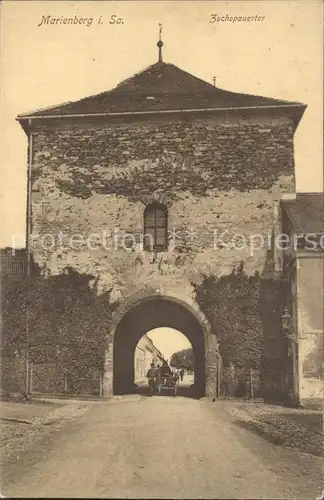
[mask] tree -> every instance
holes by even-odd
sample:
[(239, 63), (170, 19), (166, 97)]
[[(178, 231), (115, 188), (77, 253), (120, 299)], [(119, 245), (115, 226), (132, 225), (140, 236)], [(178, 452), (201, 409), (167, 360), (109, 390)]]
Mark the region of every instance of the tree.
[(170, 361), (171, 366), (179, 366), (177, 367), (183, 366), (188, 369), (193, 371), (194, 369), (194, 353), (192, 348), (188, 348), (177, 352), (172, 355), (171, 358), (171, 363)]

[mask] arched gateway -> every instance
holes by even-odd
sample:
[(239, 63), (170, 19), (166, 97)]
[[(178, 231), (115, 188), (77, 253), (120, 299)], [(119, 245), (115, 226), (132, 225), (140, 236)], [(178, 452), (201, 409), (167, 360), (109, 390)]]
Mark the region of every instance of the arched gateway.
[(151, 330), (161, 327), (168, 327), (178, 330), (186, 336), (192, 345), (195, 357), (195, 394), (201, 397), (205, 395), (216, 397), (217, 344), (216, 337), (211, 332), (205, 320), (188, 304), (173, 297), (159, 295), (145, 298), (134, 303), (127, 309), (119, 320), (114, 331), (112, 341), (109, 345), (106, 356), (104, 383), (104, 392), (106, 396), (113, 394), (126, 394), (132, 392), (134, 385), (134, 354), (137, 343), (144, 334)]

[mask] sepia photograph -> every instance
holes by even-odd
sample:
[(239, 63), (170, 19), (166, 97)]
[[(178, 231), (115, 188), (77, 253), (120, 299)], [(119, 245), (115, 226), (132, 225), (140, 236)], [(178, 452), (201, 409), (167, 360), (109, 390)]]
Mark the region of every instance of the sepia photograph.
[(323, 124), (323, 1), (157, 1), (3, 1), (0, 7), (1, 217), (0, 235), (1, 415), (1, 498), (258, 499), (323, 500), (323, 340), (324, 258)]

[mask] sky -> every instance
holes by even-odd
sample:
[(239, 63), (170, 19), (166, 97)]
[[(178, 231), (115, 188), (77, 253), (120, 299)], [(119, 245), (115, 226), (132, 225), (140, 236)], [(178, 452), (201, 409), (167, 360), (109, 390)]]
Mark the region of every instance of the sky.
[[(117, 83), (157, 61), (158, 23), (163, 24), (164, 59), (209, 82), (216, 76), (216, 86), (229, 90), (307, 103), (308, 107), (295, 135), (295, 151), (297, 191), (319, 191), (323, 190), (322, 153), (323, 29), (322, 25), (323, 3), (314, 1), (212, 2), (171, 1), (127, 2), (84, 1), (71, 3), (67, 1), (13, 2), (4, 0), (1, 5), (1, 56), (0, 60), (1, 108), (1, 235), (0, 246), (11, 245), (14, 233), (22, 236), (15, 238), (17, 247), (24, 245), (26, 199), (27, 142), (25, 134), (15, 119), (17, 114), (44, 107), (75, 100), (113, 88)], [(55, 18), (80, 16), (94, 18), (91, 25), (39, 25), (43, 15)], [(235, 23), (228, 22), (210, 23), (212, 13), (223, 16), (257, 15), (266, 17), (263, 22)], [(112, 14), (124, 20), (122, 24), (109, 24)], [(102, 24), (97, 23), (101, 16)]]
[(172, 354), (180, 350), (186, 349), (191, 347), (189, 340), (179, 331), (172, 328), (157, 328), (152, 330), (147, 333), (148, 337), (152, 340), (154, 344), (160, 351), (164, 356), (165, 359), (169, 361)]

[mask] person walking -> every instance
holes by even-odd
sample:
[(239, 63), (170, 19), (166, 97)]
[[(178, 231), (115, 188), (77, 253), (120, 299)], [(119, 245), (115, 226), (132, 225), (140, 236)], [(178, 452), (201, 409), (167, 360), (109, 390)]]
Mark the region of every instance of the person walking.
[(158, 372), (156, 367), (155, 369), (155, 364), (152, 362), (146, 376), (147, 376), (148, 379), (149, 391), (150, 394), (154, 394), (156, 392), (157, 380)]
[(179, 376), (179, 372), (176, 366), (173, 366), (172, 369), (172, 376), (175, 381), (178, 381)]
[(181, 367), (180, 370), (180, 380), (182, 383), (184, 376), (184, 367)]

